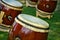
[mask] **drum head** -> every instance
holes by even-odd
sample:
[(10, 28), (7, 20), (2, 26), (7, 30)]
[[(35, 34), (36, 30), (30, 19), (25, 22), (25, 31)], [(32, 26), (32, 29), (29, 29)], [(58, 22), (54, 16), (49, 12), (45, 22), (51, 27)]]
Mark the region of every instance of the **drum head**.
[(3, 0), (1, 1), (9, 5), (16, 7), (22, 7), (22, 4), (19, 2), (15, 0)]
[(18, 18), (23, 21), (27, 23), (38, 27), (47, 28), (49, 27), (49, 24), (45, 21), (41, 19), (30, 15), (25, 14), (21, 14), (17, 16), (19, 17)]

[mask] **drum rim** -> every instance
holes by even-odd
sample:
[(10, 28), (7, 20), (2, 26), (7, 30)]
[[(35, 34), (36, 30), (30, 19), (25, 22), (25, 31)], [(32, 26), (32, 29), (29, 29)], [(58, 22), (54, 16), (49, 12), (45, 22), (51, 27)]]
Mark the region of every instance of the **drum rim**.
[(1, 0), (1, 2), (7, 5), (15, 8), (20, 8), (24, 6), (13, 6), (5, 2), (3, 1), (5, 0)]
[(53, 13), (46, 12), (38, 9), (36, 5), (37, 12), (38, 11), (42, 13), (51, 14)]
[(21, 14), (17, 16), (19, 19), (29, 24), (36, 26), (36, 27), (47, 28), (49, 27), (49, 24), (45, 21), (36, 17), (29, 15), (27, 16), (30, 16), (37, 19), (42, 21), (46, 23), (46, 25), (40, 24), (35, 23), (27, 20), (22, 17), (22, 15), (26, 15), (28, 14)]
[(0, 2), (1, 4), (10, 8), (16, 10), (20, 10), (21, 11), (23, 7), (14, 7), (4, 4), (1, 0)]
[(39, 32), (46, 33), (50, 31), (48, 29), (50, 28), (46, 29), (43, 28), (43, 29), (33, 27), (29, 25), (27, 25), (20, 21), (16, 18), (15, 17), (15, 22), (20, 24), (24, 27), (27, 28), (36, 32)]

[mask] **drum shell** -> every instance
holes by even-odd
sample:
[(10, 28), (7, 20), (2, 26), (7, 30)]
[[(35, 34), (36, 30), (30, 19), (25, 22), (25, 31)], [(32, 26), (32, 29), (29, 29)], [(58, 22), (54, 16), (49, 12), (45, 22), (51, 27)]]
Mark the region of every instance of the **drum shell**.
[(22, 27), (24, 26), (16, 22), (13, 23), (13, 27), (10, 31), (10, 33), (8, 39), (9, 40), (14, 40), (16, 36), (17, 37), (18, 37), (22, 40), (47, 40), (48, 32), (45, 33), (41, 32), (37, 32), (24, 27)]
[(46, 12), (52, 13), (55, 9), (57, 4), (57, 1), (55, 0), (39, 0), (37, 6), (38, 9), (43, 11)]
[[(16, 16), (22, 12), (22, 10), (18, 10), (18, 9), (22, 9), (22, 6), (21, 8), (17, 7), (12, 7), (14, 6), (7, 5), (2, 2), (1, 5), (2, 3), (2, 12), (4, 12), (4, 15), (2, 19), (3, 19), (3, 22), (1, 23), (8, 25), (12, 25)], [(15, 8), (16, 8), (16, 9), (15, 10)], [(10, 17), (12, 18), (9, 18)]]

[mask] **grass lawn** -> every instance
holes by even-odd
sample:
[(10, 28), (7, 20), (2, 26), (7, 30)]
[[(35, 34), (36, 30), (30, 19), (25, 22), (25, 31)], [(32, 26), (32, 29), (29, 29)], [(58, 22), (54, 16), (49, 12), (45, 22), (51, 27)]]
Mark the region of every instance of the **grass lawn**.
[[(56, 9), (56, 11), (54, 11), (54, 16), (51, 19), (47, 19), (47, 18), (41, 18), (42, 19), (46, 21), (50, 24), (50, 31), (49, 31), (48, 40), (60, 40), (60, 7), (59, 6), (60, 6), (60, 3), (59, 2)], [(32, 15), (35, 16), (35, 13), (36, 13), (35, 11), (37, 10), (35, 8), (31, 8), (31, 7), (25, 7), (23, 8), (23, 12), (22, 13), (24, 13), (24, 14), (29, 14), (29, 15)], [(2, 32), (2, 31), (0, 31), (0, 40), (7, 40), (8, 37), (8, 33), (7, 32)], [(39, 18), (40, 18), (40, 17)]]
[(9, 33), (5, 32), (0, 31), (0, 40), (7, 40), (8, 36), (8, 34)]

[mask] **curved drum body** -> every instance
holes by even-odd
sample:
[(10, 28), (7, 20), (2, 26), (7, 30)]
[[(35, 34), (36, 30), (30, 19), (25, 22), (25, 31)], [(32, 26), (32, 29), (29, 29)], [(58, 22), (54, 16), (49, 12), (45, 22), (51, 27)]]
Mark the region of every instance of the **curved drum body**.
[(21, 14), (19, 15), (17, 15), (19, 16), (15, 18), (15, 22), (13, 24), (13, 28), (10, 29), (8, 40), (18, 40), (16, 39), (21, 40), (47, 40), (48, 32), (49, 28), (49, 24), (43, 20), (32, 16), (31, 15)]
[(2, 11), (1, 11), (3, 15), (4, 13), (2, 20), (3, 18), (3, 24), (10, 25), (14, 22), (14, 18), (19, 14), (21, 13), (22, 9), (22, 4), (17, 1), (13, 0), (13, 2), (10, 0), (1, 0), (2, 7)]
[[(37, 8), (36, 6), (37, 12), (38, 13), (39, 13), (37, 16), (40, 14), (41, 17), (46, 17), (50, 18), (51, 14), (52, 16), (52, 13), (55, 9), (57, 4), (57, 0), (40, 0), (38, 3)], [(44, 14), (45, 14), (45, 15), (44, 16)], [(49, 15), (50, 15), (50, 16), (49, 16)]]
[(35, 7), (36, 7), (38, 0), (26, 0), (26, 6)]

